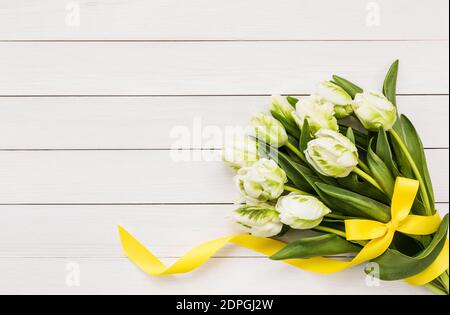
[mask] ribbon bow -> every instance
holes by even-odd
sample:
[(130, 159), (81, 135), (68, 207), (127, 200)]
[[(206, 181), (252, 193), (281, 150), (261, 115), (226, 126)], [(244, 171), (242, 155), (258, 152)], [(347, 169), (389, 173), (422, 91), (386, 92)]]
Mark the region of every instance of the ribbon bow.
[[(409, 214), (420, 184), (414, 180), (399, 177), (396, 182), (391, 207), (391, 222), (383, 223), (377, 221), (356, 219), (345, 221), (346, 235), (347, 240), (370, 240), (351, 261), (343, 261), (320, 257), (285, 260), (284, 262), (304, 270), (325, 274), (338, 272), (353, 266), (375, 259), (384, 253), (389, 247), (396, 231), (409, 234), (420, 235), (427, 235), (436, 232), (440, 224), (441, 220), (438, 214), (431, 216), (418, 216)], [(250, 235), (241, 235), (225, 237), (207, 242), (193, 249), (171, 266), (167, 267), (123, 228), (119, 227), (120, 237), (125, 254), (148, 275), (158, 276), (183, 273), (189, 272), (199, 267), (229, 242), (255, 251), (267, 256), (272, 256), (287, 245), (275, 239), (257, 237)], [(425, 271), (407, 279), (409, 283), (416, 285), (423, 285), (433, 280), (445, 271), (449, 264), (449, 248), (448, 240), (439, 256)]]

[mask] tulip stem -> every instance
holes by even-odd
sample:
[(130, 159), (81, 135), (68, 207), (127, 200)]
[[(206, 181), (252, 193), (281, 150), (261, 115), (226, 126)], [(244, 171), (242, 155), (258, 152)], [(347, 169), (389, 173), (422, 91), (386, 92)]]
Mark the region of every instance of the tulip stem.
[(318, 231), (331, 233), (335, 234), (344, 238), (346, 238), (346, 233), (342, 231), (335, 229), (323, 226), (317, 226), (314, 228), (313, 229)]
[(297, 148), (292, 144), (289, 141), (286, 145), (290, 150), (300, 158), (303, 162), (307, 162), (305, 157), (303, 153)]
[(291, 186), (285, 185), (284, 188), (285, 191), (294, 192), (307, 195), (311, 195), (310, 194), (303, 191), (299, 189), (295, 188)]
[(329, 214), (327, 214), (326, 217), (334, 219), (344, 220), (351, 219), (351, 217), (343, 216), (344, 215), (339, 215), (331, 213)]
[(379, 190), (384, 193), (385, 193), (383, 189), (381, 187), (376, 181), (375, 179), (368, 174), (364, 172), (364, 171), (357, 167), (354, 168), (353, 172), (361, 177), (371, 184)]
[(361, 159), (358, 159), (358, 163), (361, 167), (362, 170), (367, 173), (370, 173), (370, 169), (369, 168)]
[(439, 278), (441, 283), (442, 283), (443, 287), (445, 288), (448, 293), (449, 289), (449, 276), (447, 272), (448, 272), (448, 270), (442, 274), (441, 275)]
[(401, 150), (404, 154), (409, 163), (414, 174), (419, 182), (421, 196), (424, 204), (427, 211), (427, 215), (433, 215), (432, 207), (428, 195), (424, 181), (418, 168), (408, 149), (404, 143), (402, 139), (394, 129), (388, 130), (398, 144)]
[(438, 295), (448, 295), (448, 293), (446, 292), (441, 288), (431, 283), (427, 283), (429, 284), (425, 284), (424, 286), (433, 292)]

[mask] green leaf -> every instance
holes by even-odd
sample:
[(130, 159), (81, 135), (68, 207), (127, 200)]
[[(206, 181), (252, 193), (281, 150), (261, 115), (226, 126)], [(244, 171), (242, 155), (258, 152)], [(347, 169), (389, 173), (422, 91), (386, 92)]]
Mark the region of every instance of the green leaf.
[(336, 179), (322, 175), (317, 172), (309, 167), (298, 164), (296, 164), (297, 169), (302, 175), (318, 196), (321, 201), (327, 206), (331, 209), (341, 209), (345, 206), (340, 201), (325, 194), (317, 187), (316, 183), (325, 183), (334, 186), (338, 185)]
[(414, 255), (423, 248), (416, 235), (411, 237), (405, 234), (401, 233), (395, 233), (395, 235), (391, 245), (391, 248), (401, 252), (409, 256), (413, 256)]
[(386, 76), (383, 86), (383, 91), (384, 95), (388, 98), (389, 101), (396, 105), (396, 91), (398, 72), (399, 64), (399, 60), (396, 60), (391, 66)]
[(281, 237), (285, 235), (285, 234), (291, 230), (290, 226), (286, 225), (283, 225), (282, 229), (278, 235), (277, 236), (277, 237)]
[(305, 119), (301, 132), (300, 141), (300, 149), (303, 153), (307, 148), (308, 142), (312, 140), (311, 132), (309, 127), (309, 123), (307, 119)]
[[(390, 133), (391, 141), (393, 145), (392, 147), (395, 158), (395, 160), (401, 174), (406, 177), (411, 178), (415, 178), (408, 160), (401, 149), (396, 141)], [(403, 126), (401, 119), (398, 119), (393, 128), (402, 140), (404, 142), (406, 142), (405, 138), (405, 134)]]
[(429, 245), (415, 256), (413, 257), (404, 254), (394, 249), (389, 249), (382, 255), (374, 260), (372, 261), (378, 264), (380, 268), (380, 272), (379, 276), (381, 280), (398, 280), (407, 278), (417, 274), (423, 271), (431, 265), (440, 253), (445, 244), (448, 227), (448, 215), (446, 215), (443, 220), (438, 230), (434, 235), (432, 240)]
[(281, 260), (301, 258), (309, 258), (319, 256), (331, 255), (349, 253), (354, 253), (360, 251), (361, 247), (350, 242), (334, 234), (327, 234), (323, 235), (312, 237), (302, 239), (291, 243), (269, 258), (276, 260)]
[(306, 166), (300, 165), (302, 164), (293, 163), (297, 170), (302, 176), (319, 197), (323, 203), (325, 203), (329, 208), (334, 209), (341, 209), (344, 205), (334, 198), (332, 198), (323, 193), (317, 186), (316, 183), (321, 182), (327, 182), (332, 185), (336, 185), (335, 181), (330, 183), (331, 179), (323, 177), (325, 176), (320, 176), (314, 171), (310, 168)]
[(286, 97), (288, 98), (286, 98), (289, 104), (295, 107), (299, 100), (299, 99), (289, 96)]
[[(366, 151), (369, 141), (368, 135), (356, 130), (352, 128), (352, 132), (354, 136), (355, 142), (354, 142), (358, 147), (358, 148), (364, 150), (362, 151)], [(349, 128), (351, 128), (351, 127), (341, 124), (340, 123), (339, 128), (341, 133), (343, 134), (347, 134)]]
[(427, 194), (434, 208), (434, 203), (435, 197), (430, 175), (428, 168), (423, 144), (414, 126), (411, 122), (405, 115), (401, 115), (401, 121), (403, 126), (405, 137), (405, 143), (410, 153), (418, 168), (426, 186)]
[(365, 181), (360, 181), (356, 174), (353, 173), (346, 177), (338, 179), (338, 183), (341, 187), (370, 198), (385, 204), (387, 205), (390, 204), (390, 199), (383, 193), (376, 188), (371, 184)]
[(381, 187), (386, 194), (390, 197), (394, 196), (393, 195), (395, 180), (390, 170), (383, 161), (372, 149), (372, 139), (369, 144), (367, 157), (368, 161), (368, 165), (370, 169), (372, 175), (377, 182)]
[(342, 88), (353, 98), (355, 98), (356, 94), (362, 93), (363, 91), (364, 90), (351, 82), (341, 77), (334, 75), (333, 76), (333, 82)]
[[(293, 162), (292, 163), (295, 168), (301, 175), (301, 176), (307, 183), (315, 192), (319, 196), (320, 200), (324, 203), (331, 209), (335, 212), (346, 214), (346, 210), (349, 210), (349, 205), (336, 198), (325, 193), (318, 186), (319, 183), (323, 183), (333, 187), (339, 185), (335, 180), (331, 178), (327, 178), (318, 174), (309, 168), (309, 167)], [(354, 216), (355, 211), (347, 211), (350, 215)]]
[(299, 139), (300, 135), (300, 131), (298, 127), (287, 120), (285, 117), (274, 111), (271, 111), (272, 116), (282, 124), (286, 130), (288, 134), (296, 138), (297, 139)]
[(298, 138), (293, 137), (292, 135), (288, 134), (288, 142), (296, 144), (294, 143), (297, 143), (298, 145), (299, 141)]
[(331, 177), (328, 177), (319, 173), (314, 169), (313, 170), (313, 171), (316, 175), (317, 176), (321, 179), (321, 181), (330, 185), (337, 186), (338, 184), (338, 183), (336, 179)]
[(308, 167), (301, 165), (302, 164), (293, 163), (293, 164), (296, 169), (301, 175), (302, 177), (315, 192), (319, 194), (321, 191), (317, 188), (316, 183), (321, 181), (320, 177), (319, 177)]
[[(397, 81), (399, 64), (399, 60), (396, 60), (391, 66), (386, 75), (383, 86), (383, 94), (395, 105), (397, 104), (396, 100), (397, 88)], [(407, 159), (394, 140), (393, 150), (395, 155), (397, 164), (401, 173), (405, 176), (410, 178), (414, 178), (412, 170)], [(402, 139), (405, 140), (405, 133), (403, 124), (400, 118), (398, 118), (393, 128)]]
[(395, 178), (399, 176), (400, 174), (393, 158), (393, 157), (389, 141), (386, 132), (383, 128), (380, 128), (380, 129), (377, 136), (376, 149), (376, 153), (390, 169), (392, 173)]
[(423, 203), (417, 198), (416, 198), (412, 207), (412, 208), (411, 212), (414, 214), (421, 215), (425, 215), (427, 214), (427, 210)]
[(322, 183), (316, 183), (317, 187), (326, 194), (340, 201), (345, 205), (345, 209), (339, 209), (339, 212), (360, 217), (368, 218), (387, 223), (390, 219), (390, 207), (384, 204), (372, 199), (348, 190)]
[(355, 136), (352, 128), (350, 127), (349, 127), (346, 132), (346, 137), (355, 144), (356, 144)]
[(287, 150), (287, 152), (286, 152), (289, 158), (292, 162), (303, 164), (304, 162), (299, 158), (297, 154), (296, 154), (292, 151), (291, 150)]

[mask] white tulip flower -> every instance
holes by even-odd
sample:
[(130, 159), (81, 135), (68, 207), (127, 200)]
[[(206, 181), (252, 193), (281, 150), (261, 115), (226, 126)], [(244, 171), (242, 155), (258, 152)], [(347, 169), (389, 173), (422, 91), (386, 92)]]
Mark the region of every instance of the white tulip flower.
[(316, 134), (316, 139), (312, 140), (309, 142), (305, 151), (305, 155), (308, 162), (315, 170), (321, 174), (329, 177), (342, 178), (347, 176), (358, 166), (358, 152), (355, 144), (346, 137), (339, 133), (331, 130), (323, 129)]
[(280, 197), (275, 208), (280, 214), (280, 221), (294, 229), (311, 229), (319, 225), (322, 221), (324, 216), (332, 212), (330, 209), (318, 199), (314, 196), (293, 192), (286, 196)]
[(250, 166), (254, 163), (259, 160), (258, 144), (254, 138), (244, 135), (240, 135), (232, 138), (234, 139), (224, 147), (222, 157), (224, 162), (234, 169), (238, 169)]
[(283, 125), (277, 120), (271, 116), (263, 113), (259, 113), (250, 120), (250, 125), (252, 128), (252, 134), (257, 138), (271, 145), (276, 147), (280, 147), (288, 143), (288, 137), (285, 129)]
[(266, 204), (258, 204), (253, 206), (248, 205), (240, 208), (234, 211), (231, 216), (233, 221), (237, 223), (247, 232), (259, 237), (270, 237), (278, 235), (282, 230), (283, 225), (280, 221), (279, 214), (272, 205)]
[(366, 129), (373, 131), (378, 131), (380, 127), (387, 131), (392, 129), (397, 119), (397, 112), (396, 108), (383, 94), (369, 91), (357, 94), (353, 103), (353, 109), (356, 115)]
[(287, 101), (286, 97), (283, 97), (279, 95), (272, 95), (271, 104), (271, 111), (272, 111), (283, 117), (289, 122), (295, 124), (294, 118), (293, 117), (293, 113), (296, 109)]
[(296, 110), (293, 115), (295, 120), (300, 128), (303, 129), (304, 121), (307, 120), (312, 134), (314, 135), (321, 129), (328, 129), (338, 131), (339, 128), (337, 120), (334, 115), (335, 115), (334, 108), (333, 104), (326, 101), (322, 98), (314, 95), (304, 98), (300, 99), (296, 106)]
[(330, 81), (324, 81), (319, 83), (316, 90), (316, 94), (323, 98), (325, 101), (330, 103), (334, 105), (334, 110), (336, 118), (344, 118), (352, 114), (353, 110), (352, 106), (353, 100), (352, 98), (344, 89)]
[(240, 169), (235, 177), (235, 182), (238, 189), (244, 198), (250, 201), (258, 202), (262, 202), (276, 199), (284, 192), (284, 186), (287, 181), (287, 177), (285, 172), (274, 161), (263, 158), (258, 161), (249, 167), (245, 167)]

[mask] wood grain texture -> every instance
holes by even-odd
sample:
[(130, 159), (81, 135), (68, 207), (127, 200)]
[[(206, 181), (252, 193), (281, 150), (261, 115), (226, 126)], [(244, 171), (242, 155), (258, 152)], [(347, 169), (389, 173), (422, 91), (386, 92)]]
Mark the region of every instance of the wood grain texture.
[[(387, 68), (398, 57), (401, 63), (398, 91), (401, 111), (411, 117), (424, 140), (441, 213), (448, 213), (449, 114), (448, 1), (380, 0), (376, 1), (282, 0), (274, 2), (269, 0), (39, 0), (2, 0), (0, 4), (0, 294), (385, 294), (429, 294), (427, 290), (398, 282), (383, 282), (378, 286), (367, 286), (362, 268), (358, 267), (335, 275), (322, 276), (301, 271), (230, 245), (199, 270), (181, 277), (149, 278), (122, 256), (116, 226), (121, 223), (168, 263), (202, 241), (237, 232), (226, 217), (238, 199), (232, 180), (233, 173), (217, 160), (219, 150), (194, 150), (221, 147), (221, 139), (194, 142), (178, 147), (170, 136), (174, 126), (186, 126), (190, 131), (196, 118), (205, 126), (216, 126), (221, 130), (230, 125), (243, 125), (252, 113), (266, 108), (268, 93), (310, 94), (316, 83), (337, 72), (366, 88), (379, 90)], [(70, 287), (66, 282), (70, 269), (68, 263), (80, 267), (81, 287)], [(72, 28), (66, 21), (79, 6), (80, 24)], [(366, 21), (379, 11), (379, 25), (369, 26)], [(190, 149), (170, 151), (173, 147)]]
[[(102, 258), (124, 258), (118, 237), (117, 226), (121, 225), (131, 232), (134, 236), (160, 258), (169, 258), (180, 257), (189, 250), (206, 241), (243, 232), (237, 225), (232, 224), (227, 216), (239, 206), (231, 205), (199, 205), (111, 206), (56, 206), (0, 206), (0, 258), (18, 258), (22, 257), (37, 258), (62, 257), (67, 258), (89, 257)], [(264, 257), (258, 253), (229, 244), (214, 257)], [(292, 241), (312, 234), (308, 231), (290, 231), (283, 239)], [(442, 216), (448, 213), (448, 203), (436, 205)]]
[[(303, 271), (282, 263), (270, 261), (264, 258), (224, 258), (211, 260), (201, 268), (187, 275), (172, 277), (148, 277), (139, 270), (127, 259), (107, 259), (89, 258), (67, 259), (50, 258), (46, 259), (0, 259), (0, 277), (2, 281), (0, 287), (0, 294), (167, 294), (174, 295), (191, 294), (204, 295), (205, 293), (212, 294), (280, 295), (285, 294), (364, 294), (371, 295), (384, 294), (388, 295), (403, 294), (431, 294), (425, 288), (411, 286), (402, 281), (388, 282), (380, 282), (377, 287), (369, 280), (370, 287), (366, 283), (364, 273), (361, 266), (336, 274), (324, 276)], [(80, 287), (69, 287), (66, 281), (74, 267), (78, 267), (80, 278)], [(167, 264), (174, 263), (173, 259), (164, 260)]]
[(310, 94), (316, 83), (336, 73), (348, 78), (368, 89), (380, 89), (387, 69), (394, 59), (399, 58), (402, 64), (398, 88), (399, 94), (448, 94), (449, 89), (448, 72), (448, 42), (235, 42), (157, 43), (153, 42), (113, 43), (109, 42), (69, 43), (0, 43), (0, 68), (2, 72), (0, 79), (0, 95), (190, 95), (269, 94), (275, 91), (285, 94)]
[[(284, 0), (275, 2), (268, 0), (229, 0), (225, 1), (195, 0), (186, 1), (178, 0), (104, 0), (100, 1), (84, 0), (72, 1), (50, 0), (31, 1), (23, 0), (2, 0), (0, 7), (0, 40), (122, 40), (310, 40), (369, 40), (392, 39), (407, 40), (431, 40), (448, 39), (448, 0), (417, 1), (399, 0), (379, 0), (375, 2), (355, 0), (347, 0), (343, 2), (323, 0), (306, 1)], [(70, 18), (79, 10), (79, 25), (70, 22)]]
[[(0, 143), (0, 149), (149, 149), (186, 148), (222, 148), (225, 132), (235, 126), (245, 126), (252, 115), (259, 111), (268, 111), (270, 98), (266, 96), (218, 97), (126, 97), (86, 98), (82, 97), (30, 98), (0, 98)], [(449, 130), (440, 126), (449, 126), (449, 96), (399, 96), (399, 111), (405, 114), (412, 120), (419, 132), (426, 148), (449, 148)], [(174, 141), (180, 138), (173, 131), (182, 126), (189, 132), (190, 141), (183, 145)], [(220, 133), (218, 138), (202, 135), (211, 126)], [(201, 125), (200, 142), (193, 142), (195, 125)]]
[[(1, 177), (0, 186), (0, 204), (35, 203), (77, 203), (228, 203), (237, 201), (239, 197), (232, 180), (233, 173), (220, 160), (220, 151), (198, 150), (187, 151), (175, 150), (155, 151), (82, 151), (0, 152)], [(448, 176), (449, 153), (448, 149), (433, 149), (426, 152), (438, 202), (449, 202)]]

